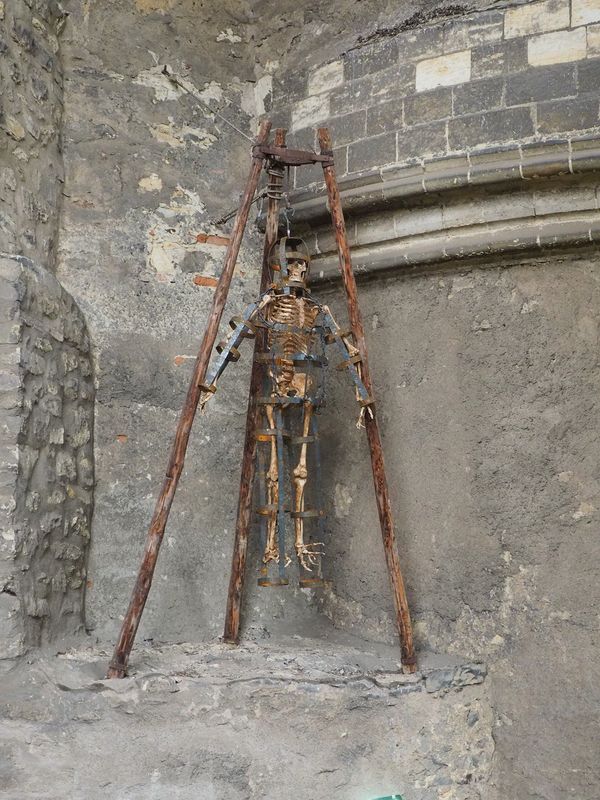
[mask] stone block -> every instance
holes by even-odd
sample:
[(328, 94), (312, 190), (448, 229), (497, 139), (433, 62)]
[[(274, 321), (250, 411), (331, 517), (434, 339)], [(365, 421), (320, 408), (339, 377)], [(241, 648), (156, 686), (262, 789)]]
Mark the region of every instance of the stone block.
[(571, 0), (572, 4), (571, 15), (571, 25), (574, 27), (600, 21), (600, 4), (599, 0)]
[(599, 101), (597, 97), (593, 100), (576, 98), (567, 100), (553, 101), (537, 104), (537, 124), (538, 132), (546, 134), (581, 130), (595, 127), (599, 125)]
[(503, 11), (490, 11), (464, 18), (449, 20), (445, 27), (443, 50), (448, 53), (466, 49), (487, 43), (498, 42), (503, 39), (504, 15)]
[(452, 90), (453, 96), (453, 115), (458, 116), (501, 107), (503, 103), (504, 78), (490, 78), (478, 81), (474, 81), (464, 85), (456, 87)]
[(400, 98), (414, 91), (414, 76), (415, 70), (413, 65), (397, 65), (384, 71), (363, 77), (357, 80), (348, 82), (342, 86), (332, 91), (330, 95), (330, 110), (332, 115), (341, 115), (352, 111), (374, 106), (395, 98)]
[(531, 68), (525, 72), (507, 78), (506, 93), (506, 102), (507, 106), (536, 101), (541, 101), (563, 97), (574, 96), (576, 92), (575, 68), (571, 65), (556, 65), (552, 66)]
[(586, 28), (587, 34), (587, 57), (592, 58), (600, 56), (600, 25), (591, 25)]
[(311, 125), (315, 125), (327, 119), (330, 115), (329, 96), (325, 94), (321, 94), (306, 98), (292, 107), (292, 111), (291, 132)]
[(403, 127), (403, 100), (398, 99), (393, 100), (367, 109), (366, 129), (369, 136), (387, 132), (398, 129)]
[(531, 113), (529, 107), (521, 107), (488, 112), (451, 120), (448, 124), (449, 145), (451, 150), (461, 150), (467, 147), (476, 147), (480, 145), (505, 142), (511, 140), (518, 140), (534, 135), (534, 128)]
[(592, 59), (577, 65), (577, 77), (578, 89), (580, 93), (593, 92), (597, 92), (600, 85), (600, 59)]
[(356, 80), (366, 75), (386, 69), (398, 61), (398, 44), (396, 39), (389, 39), (349, 51), (344, 57), (344, 75), (346, 80)]
[(416, 125), (446, 118), (452, 116), (452, 88), (440, 87), (439, 88), (408, 97), (404, 100), (404, 121), (407, 126)]
[(445, 153), (447, 147), (446, 122), (436, 122), (418, 126), (398, 132), (398, 158), (399, 162), (409, 159)]
[(580, 60), (586, 58), (587, 48), (585, 27), (577, 29), (553, 32), (534, 37), (528, 40), (528, 61), (531, 66), (543, 66)]
[(308, 94), (312, 95), (328, 91), (340, 85), (344, 82), (344, 63), (340, 60), (336, 60), (320, 67), (310, 72), (308, 78)]
[(348, 149), (348, 171), (353, 172), (373, 168), (396, 162), (396, 136), (395, 131), (378, 136), (372, 137), (350, 145)]
[(273, 96), (275, 105), (288, 104), (296, 103), (306, 97), (308, 93), (308, 72), (304, 69), (296, 69), (287, 71), (282, 79), (274, 78), (273, 83)]
[(570, 18), (569, 0), (545, 0), (541, 2), (527, 3), (507, 9), (505, 13), (504, 34), (506, 39), (530, 35), (569, 27)]
[(330, 118), (327, 123), (331, 133), (333, 145), (340, 146), (364, 138), (366, 134), (366, 128), (367, 110), (360, 110), (343, 116)]
[(449, 86), (469, 81), (471, 76), (471, 50), (465, 50), (421, 61), (416, 66), (416, 91), (420, 92), (440, 86)]
[(400, 63), (404, 63), (410, 61), (416, 61), (425, 58), (431, 57), (444, 52), (445, 30), (445, 25), (433, 25), (401, 33), (396, 39), (398, 46), (398, 50)]

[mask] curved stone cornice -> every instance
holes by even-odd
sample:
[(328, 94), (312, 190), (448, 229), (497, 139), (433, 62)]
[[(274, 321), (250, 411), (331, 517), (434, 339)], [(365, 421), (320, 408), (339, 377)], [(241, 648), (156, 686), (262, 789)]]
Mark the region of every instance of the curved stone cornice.
[[(482, 150), (458, 156), (427, 160), (417, 164), (373, 171), (340, 179), (339, 183), (356, 271), (366, 273), (510, 252), (538, 252), (549, 247), (589, 244), (600, 240), (600, 215), (596, 190), (597, 172), (600, 168), (600, 139), (596, 136)], [(294, 220), (303, 228), (314, 253), (313, 274), (315, 281), (336, 279), (337, 273), (337, 256), (331, 231), (323, 186), (318, 184), (293, 194)]]

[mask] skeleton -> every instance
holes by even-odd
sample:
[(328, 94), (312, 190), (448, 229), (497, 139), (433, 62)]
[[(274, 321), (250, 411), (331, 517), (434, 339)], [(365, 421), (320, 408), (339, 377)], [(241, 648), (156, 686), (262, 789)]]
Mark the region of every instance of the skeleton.
[(228, 363), (239, 359), (238, 347), (244, 338), (252, 338), (260, 327), (266, 329), (266, 351), (257, 355), (257, 360), (267, 366), (267, 393), (258, 400), (264, 407), (266, 429), (257, 431), (257, 440), (269, 443), (269, 463), (264, 475), (266, 505), (258, 510), (266, 519), (266, 539), (262, 560), (265, 566), (272, 562), (279, 565), (280, 583), (286, 583), (283, 570), (290, 560), (285, 556), (285, 519), (283, 475), (283, 437), (291, 426), (292, 411), (299, 408), (301, 415), (301, 436), (292, 437), (292, 443), (300, 445), (298, 460), (292, 472), (292, 507), (290, 514), (294, 523), (294, 546), (299, 565), (307, 572), (312, 573), (323, 553), (323, 542), (308, 542), (305, 538), (305, 518), (319, 516), (321, 512), (305, 508), (306, 489), (309, 476), (308, 459), (308, 445), (317, 440), (314, 414), (324, 400), (323, 383), (315, 378), (315, 368), (327, 364), (321, 353), (326, 344), (335, 344), (343, 357), (340, 367), (349, 370), (361, 408), (359, 424), (372, 402), (361, 378), (360, 353), (351, 340), (351, 334), (340, 329), (327, 306), (315, 301), (307, 287), (310, 259), (306, 246), (301, 239), (284, 237), (275, 245), (271, 257), (271, 266), (277, 278), (260, 298), (246, 309), (242, 316), (231, 320), (232, 333), (217, 348), (219, 355), (207, 375), (200, 402), (203, 407), (215, 391), (217, 382)]

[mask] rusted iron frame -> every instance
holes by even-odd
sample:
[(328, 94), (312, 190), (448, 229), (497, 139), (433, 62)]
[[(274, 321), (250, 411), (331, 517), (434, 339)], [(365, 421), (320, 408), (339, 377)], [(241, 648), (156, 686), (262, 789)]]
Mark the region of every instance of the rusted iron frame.
[[(265, 330), (258, 327), (254, 348), (254, 353), (248, 398), (245, 436), (235, 534), (223, 638), (225, 642), (236, 644), (239, 640), (242, 600), (251, 516), (252, 496), (255, 473), (257, 440), (256, 435), (260, 420), (260, 406), (257, 400), (261, 394), (263, 370), (260, 361), (257, 356), (265, 351)], [(277, 240), (279, 224), (279, 198), (270, 196), (268, 200), (260, 290), (261, 297), (266, 290), (271, 280), (269, 259), (272, 248)], [(274, 138), (275, 146), (280, 149), (285, 148), (286, 130), (276, 129)], [(272, 181), (275, 186), (283, 186), (283, 173), (280, 179), (276, 176), (272, 176)]]
[(274, 162), (288, 167), (314, 164), (333, 165), (333, 156), (329, 154), (318, 154), (312, 151), (290, 149), (280, 145), (257, 144), (253, 149), (253, 156), (261, 158), (267, 158)]
[[(391, 585), (401, 646), (401, 661), (407, 672), (417, 671), (410, 614), (399, 561), (381, 440), (375, 407), (371, 404), (372, 416), (366, 411), (365, 424), (371, 459), (376, 498), (383, 540), (387, 568)], [(362, 356), (361, 367), (362, 379), (372, 399), (373, 389), (368, 364), (368, 358), (362, 318), (358, 302), (356, 283), (352, 267), (342, 207), (333, 164), (323, 161), (323, 169), (329, 205), (338, 251), (340, 269), (346, 294), (348, 314), (356, 345)], [(319, 128), (318, 135), (321, 155), (334, 159), (331, 138), (327, 128)]]
[[(177, 427), (164, 481), (155, 508), (148, 532), (142, 561), (130, 601), (107, 673), (107, 678), (121, 678), (126, 675), (128, 660), (150, 589), (158, 556), (170, 510), (182, 470), (190, 433), (200, 397), (207, 369), (218, 331), (252, 201), (256, 191), (264, 159), (253, 156), (251, 168), (235, 221), (225, 256), (223, 269), (214, 294), (206, 328), (195, 364), (191, 381)], [(270, 121), (262, 121), (255, 144), (261, 145), (267, 143), (271, 125)]]

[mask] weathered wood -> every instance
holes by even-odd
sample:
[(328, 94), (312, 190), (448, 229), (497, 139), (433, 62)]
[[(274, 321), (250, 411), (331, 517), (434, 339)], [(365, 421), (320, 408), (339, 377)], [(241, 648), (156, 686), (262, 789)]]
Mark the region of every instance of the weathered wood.
[[(365, 415), (365, 426), (370, 451), (375, 491), (387, 567), (392, 590), (400, 639), (403, 665), (408, 672), (416, 671), (416, 663), (410, 614), (398, 556), (381, 440), (375, 409), (372, 405), (373, 416)], [(361, 366), (363, 382), (370, 396), (374, 397), (368, 362), (368, 357), (361, 313), (359, 308), (355, 278), (353, 272), (342, 207), (334, 167), (324, 162), (323, 169), (332, 221), (336, 238), (340, 268), (346, 294), (349, 319), (356, 343), (362, 357)], [(318, 132), (321, 155), (332, 156), (332, 142), (327, 128), (320, 128)]]
[[(241, 605), (244, 582), (251, 514), (256, 457), (256, 431), (259, 425), (260, 408), (256, 400), (261, 394), (262, 369), (256, 358), (257, 354), (265, 351), (265, 330), (259, 327), (255, 340), (254, 355), (248, 397), (246, 426), (233, 554), (223, 637), (225, 642), (236, 644), (239, 640), (239, 632), (241, 616)], [(260, 290), (261, 295), (268, 287), (270, 280), (269, 256), (278, 236), (279, 201), (271, 196), (268, 201)], [(286, 129), (276, 129), (274, 139), (276, 148), (285, 148)], [(283, 182), (283, 176), (272, 176), (272, 185), (281, 186)]]
[[(191, 381), (177, 427), (164, 481), (160, 492), (149, 528), (141, 565), (107, 675), (110, 678), (125, 677), (129, 656), (147, 599), (171, 506), (182, 470), (190, 433), (219, 326), (223, 312), (250, 208), (264, 162), (262, 158), (253, 157), (250, 172), (224, 259), (224, 266), (215, 291), (207, 325), (195, 364)], [(260, 145), (267, 142), (271, 125), (267, 120), (260, 125), (256, 143)]]

